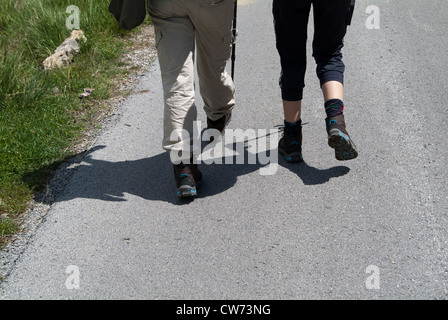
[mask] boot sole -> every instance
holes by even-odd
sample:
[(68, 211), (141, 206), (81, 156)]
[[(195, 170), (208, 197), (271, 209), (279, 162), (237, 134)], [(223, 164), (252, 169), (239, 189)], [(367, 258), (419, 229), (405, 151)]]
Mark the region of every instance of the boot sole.
[(185, 199), (183, 198), (189, 198), (196, 197), (197, 195), (197, 191), (196, 187), (192, 187), (187, 185), (183, 186), (178, 187), (177, 196), (179, 198)]
[(353, 143), (350, 138), (346, 137), (343, 133), (339, 132), (331, 135), (328, 140), (328, 145), (335, 150), (335, 156), (337, 160), (341, 161), (345, 161), (349, 160), (354, 159), (359, 155)]
[(303, 158), (301, 153), (297, 152), (296, 152), (289, 154), (285, 153), (284, 150), (280, 149), (278, 150), (280, 154), (281, 155), (282, 155), (286, 162), (291, 163), (303, 162)]
[(197, 190), (202, 184), (202, 179), (200, 180), (195, 182), (197, 186), (193, 187), (188, 185), (183, 185), (178, 188), (177, 195), (178, 198), (192, 198), (197, 197)]

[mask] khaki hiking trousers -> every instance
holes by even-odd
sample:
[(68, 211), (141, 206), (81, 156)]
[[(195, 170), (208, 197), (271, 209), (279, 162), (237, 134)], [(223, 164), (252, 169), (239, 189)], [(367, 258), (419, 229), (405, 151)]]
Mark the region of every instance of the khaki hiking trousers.
[(187, 162), (193, 153), (197, 154), (198, 150), (193, 150), (193, 121), (197, 121), (197, 109), (195, 103), (195, 96), (194, 61), (196, 60), (200, 94), (204, 103), (204, 110), (208, 118), (215, 121), (230, 112), (234, 106), (234, 87), (232, 79), (225, 69), (231, 54), (233, 10), (234, 6), (234, 0), (148, 0), (148, 10), (155, 29), (155, 38), (161, 72), (164, 100), (164, 125), (163, 150), (177, 152), (177, 158)]

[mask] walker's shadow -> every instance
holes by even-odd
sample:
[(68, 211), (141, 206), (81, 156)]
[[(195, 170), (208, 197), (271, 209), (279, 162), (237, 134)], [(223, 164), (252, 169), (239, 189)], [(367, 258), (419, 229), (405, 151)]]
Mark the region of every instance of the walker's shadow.
[[(82, 162), (77, 166), (67, 166), (63, 175), (71, 177), (69, 188), (64, 188), (63, 192), (50, 201), (65, 201), (77, 198), (96, 199), (107, 201), (127, 201), (126, 193), (149, 200), (163, 201), (178, 205), (189, 203), (184, 201), (177, 199), (172, 167), (168, 153), (164, 152), (154, 156), (137, 160), (113, 162), (94, 159), (91, 154), (106, 146), (98, 146), (82, 155)], [(222, 164), (215, 164), (208, 165), (201, 163), (199, 167), (203, 174), (203, 182), (199, 191), (199, 199), (220, 194), (235, 185), (238, 177), (257, 171), (264, 166), (259, 163), (253, 164), (247, 164), (248, 154), (247, 147), (240, 149), (235, 147), (234, 151), (244, 149), (244, 164), (236, 164), (236, 156), (232, 158), (231, 164), (226, 164), (230, 159), (220, 158)], [(332, 178), (343, 176), (349, 172), (349, 167), (339, 166), (323, 170), (312, 167), (305, 163), (295, 164), (286, 163), (280, 156), (278, 164), (287, 168), (296, 174), (302, 180), (305, 185), (314, 185), (326, 183)], [(275, 179), (275, 175), (260, 176), (260, 179)], [(28, 181), (29, 177), (25, 176), (23, 180)], [(72, 175), (70, 170), (75, 170)], [(277, 152), (276, 148), (271, 152)]]
[(318, 169), (307, 164), (305, 161), (301, 163), (287, 163), (281, 156), (279, 159), (279, 165), (283, 166), (287, 168), (298, 176), (302, 180), (305, 185), (314, 185), (323, 184), (327, 182), (332, 178), (339, 177), (347, 174), (351, 170), (345, 166), (338, 166), (332, 167), (328, 169)]

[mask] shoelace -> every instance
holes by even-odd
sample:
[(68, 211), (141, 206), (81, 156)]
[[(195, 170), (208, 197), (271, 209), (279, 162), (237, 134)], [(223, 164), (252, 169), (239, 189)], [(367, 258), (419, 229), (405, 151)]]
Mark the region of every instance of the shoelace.
[(285, 125), (283, 124), (279, 124), (281, 125), (274, 125), (274, 128), (278, 128), (279, 133), (280, 132), (284, 132), (285, 130)]

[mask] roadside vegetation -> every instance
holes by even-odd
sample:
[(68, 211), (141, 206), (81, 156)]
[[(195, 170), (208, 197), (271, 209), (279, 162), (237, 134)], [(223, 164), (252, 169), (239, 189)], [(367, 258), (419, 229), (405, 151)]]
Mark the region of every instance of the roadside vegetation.
[[(86, 1), (82, 0), (1, 0), (0, 5), (0, 247), (20, 229), (20, 219), (22, 214), (28, 210), (33, 197), (45, 187), (58, 165), (66, 158), (74, 154), (73, 146), (76, 145), (85, 130), (96, 126), (97, 115), (105, 107), (101, 102), (111, 97), (118, 79), (125, 77), (128, 72), (126, 68), (116, 68), (121, 64), (119, 57), (126, 51), (126, 36), (129, 32), (119, 29), (115, 20), (108, 10), (109, 0)], [(79, 8), (79, 26), (86, 36), (87, 40), (71, 65), (65, 68), (42, 71), (41, 64), (71, 33), (66, 24), (70, 14), (66, 12), (68, 6), (75, 6)], [(86, 99), (78, 98), (85, 88), (95, 88), (94, 93)]]

